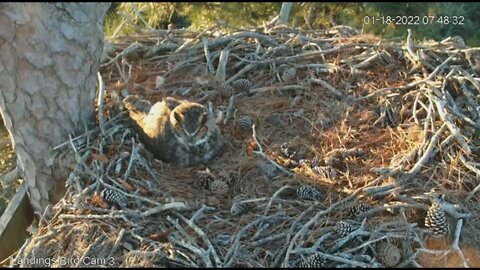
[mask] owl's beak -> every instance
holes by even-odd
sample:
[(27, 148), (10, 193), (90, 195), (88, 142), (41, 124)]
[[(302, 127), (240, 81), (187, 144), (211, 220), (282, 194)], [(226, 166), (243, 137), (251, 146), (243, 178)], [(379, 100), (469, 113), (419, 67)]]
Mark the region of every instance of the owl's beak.
[(189, 145), (194, 145), (196, 142), (195, 138), (192, 136), (187, 136), (186, 139), (186, 143)]

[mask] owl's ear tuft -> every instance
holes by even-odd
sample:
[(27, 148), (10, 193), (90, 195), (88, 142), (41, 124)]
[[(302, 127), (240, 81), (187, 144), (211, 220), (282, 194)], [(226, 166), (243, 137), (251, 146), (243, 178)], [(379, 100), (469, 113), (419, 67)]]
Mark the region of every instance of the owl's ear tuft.
[(173, 111), (174, 117), (178, 122), (184, 121), (183, 120), (183, 116), (177, 111)]

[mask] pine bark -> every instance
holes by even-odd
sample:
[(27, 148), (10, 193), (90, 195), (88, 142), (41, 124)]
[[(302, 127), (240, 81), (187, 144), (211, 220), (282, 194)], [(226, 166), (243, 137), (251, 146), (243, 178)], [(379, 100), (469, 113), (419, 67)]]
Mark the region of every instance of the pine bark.
[(60, 167), (55, 165), (53, 146), (57, 145), (68, 140), (69, 133), (72, 137), (83, 132), (86, 126), (94, 121), (94, 104), (96, 89), (96, 74), (99, 68), (100, 57), (103, 50), (103, 21), (110, 3), (0, 3), (0, 110), (6, 127), (10, 133), (16, 153), (21, 175), (27, 184), (30, 201), (34, 210), (41, 214), (47, 205), (58, 201), (64, 188), (69, 169)]

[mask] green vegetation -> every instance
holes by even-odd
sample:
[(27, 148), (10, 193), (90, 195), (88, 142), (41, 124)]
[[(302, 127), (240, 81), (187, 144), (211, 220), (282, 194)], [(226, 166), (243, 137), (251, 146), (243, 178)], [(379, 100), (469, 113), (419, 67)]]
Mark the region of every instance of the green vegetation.
[[(457, 35), (461, 36), (469, 46), (480, 46), (480, 35), (476, 28), (480, 26), (480, 3), (367, 3), (330, 3), (300, 2), (294, 4), (288, 21), (292, 26), (307, 29), (320, 29), (340, 25), (348, 25), (362, 30), (366, 33), (372, 33), (387, 39), (391, 38), (406, 37), (407, 28), (411, 28), (417, 39), (430, 39), (441, 40), (447, 37)], [(168, 2), (166, 3), (115, 3), (112, 7), (106, 20), (105, 27), (106, 35), (110, 36), (118, 29), (117, 34), (130, 34), (143, 29), (165, 29), (169, 23), (174, 23), (178, 28), (185, 27), (190, 27), (195, 30), (203, 29), (219, 21), (225, 22), (228, 26), (240, 28), (258, 26), (278, 15), (281, 7), (282, 2)], [(416, 23), (404, 25), (389, 20), (398, 16), (415, 16), (413, 17), (399, 17), (406, 23)], [(376, 19), (374, 24), (372, 18)]]

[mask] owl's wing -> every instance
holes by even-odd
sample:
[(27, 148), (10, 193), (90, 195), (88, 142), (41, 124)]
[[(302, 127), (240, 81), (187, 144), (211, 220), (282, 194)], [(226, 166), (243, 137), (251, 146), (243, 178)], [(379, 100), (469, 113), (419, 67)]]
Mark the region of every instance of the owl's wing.
[(125, 108), (129, 111), (136, 111), (141, 112), (147, 115), (151, 108), (152, 107), (150, 102), (146, 100), (140, 98), (139, 96), (135, 95), (128, 95), (123, 101)]
[(168, 120), (170, 111), (167, 105), (163, 100), (162, 102), (158, 102), (154, 104), (151, 108), (149, 112), (146, 116), (144, 120), (144, 129), (148, 130), (148, 132), (155, 132), (153, 133), (160, 132), (160, 131)]
[(163, 102), (156, 102), (151, 108), (147, 116), (148, 119), (154, 119), (159, 117), (163, 114), (165, 103)]
[(147, 115), (151, 109), (151, 105), (149, 101), (141, 99), (139, 96), (135, 95), (129, 95), (123, 100), (124, 106), (129, 115), (134, 121), (138, 123), (142, 123), (144, 119)]
[(182, 101), (180, 101), (174, 98), (170, 97), (166, 97), (163, 99), (163, 103), (164, 101), (167, 107), (168, 106), (169, 109), (172, 110), (176, 107), (182, 103)]

